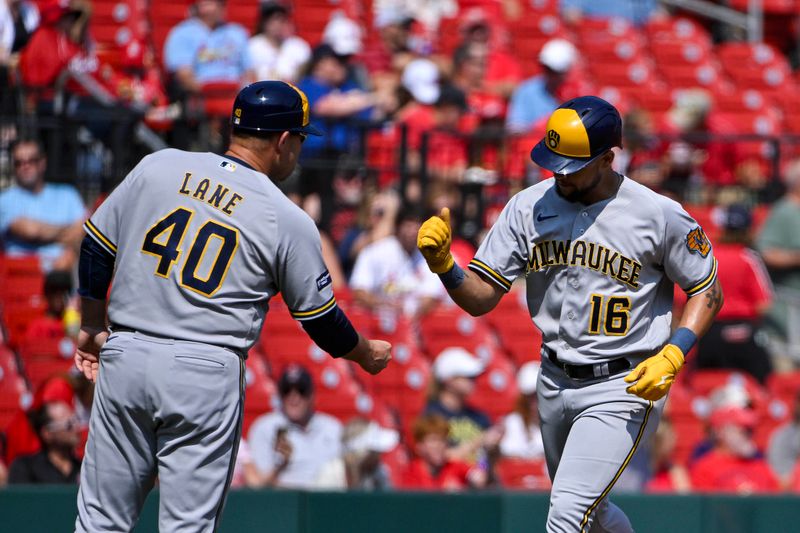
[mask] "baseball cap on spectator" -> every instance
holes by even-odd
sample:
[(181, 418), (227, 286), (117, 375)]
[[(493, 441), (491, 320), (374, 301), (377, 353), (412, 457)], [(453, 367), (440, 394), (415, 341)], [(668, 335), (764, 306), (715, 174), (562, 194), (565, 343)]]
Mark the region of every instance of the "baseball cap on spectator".
[(467, 10), (460, 18), (460, 23), (459, 28), (462, 33), (468, 33), (478, 27), (488, 28), (490, 25), (489, 18), (485, 10), (480, 7), (474, 7)]
[(578, 56), (577, 48), (570, 42), (561, 38), (555, 38), (546, 42), (540, 51), (539, 56), (540, 63), (551, 70), (560, 73), (564, 73), (570, 70), (574, 65)]
[(278, 389), (280, 396), (287, 396), (291, 390), (297, 390), (302, 396), (309, 396), (313, 391), (313, 383), (311, 375), (303, 366), (296, 364), (292, 364), (285, 369), (278, 381)]
[(484, 363), (465, 349), (458, 347), (452, 347), (444, 350), (438, 355), (433, 365), (433, 372), (437, 381), (445, 381), (454, 378), (461, 377), (465, 377), (469, 378), (476, 377), (484, 371)]
[(717, 226), (729, 231), (744, 231), (750, 228), (752, 221), (752, 217), (750, 209), (745, 204), (732, 204), (721, 209), (719, 213), (718, 217), (713, 217)]
[(375, 15), (373, 23), (376, 28), (381, 29), (391, 26), (409, 26), (414, 20), (412, 16), (404, 9), (395, 7), (387, 7), (379, 10)]
[(363, 48), (362, 39), (362, 29), (357, 23), (340, 12), (335, 12), (323, 31), (322, 42), (329, 45), (334, 50), (337, 55), (346, 56), (357, 54), (361, 52)]
[(394, 449), (399, 443), (399, 434), (396, 430), (383, 427), (371, 420), (361, 431), (345, 439), (344, 447), (347, 452), (372, 452), (385, 453)]
[(402, 86), (411, 93), (415, 100), (427, 105), (434, 104), (438, 99), (440, 95), (439, 79), (440, 77), (438, 68), (435, 63), (427, 59), (415, 59), (407, 64), (402, 73), (401, 82)]
[(346, 63), (347, 57), (336, 53), (332, 46), (323, 43), (314, 48), (312, 52), (311, 61), (312, 68), (323, 59), (328, 58), (333, 58), (342, 63)]
[(289, 8), (285, 5), (279, 2), (275, 1), (268, 1), (262, 3), (260, 9), (260, 14), (263, 20), (267, 20), (276, 14), (280, 14), (286, 16), (290, 14)]
[(521, 366), (517, 374), (517, 383), (520, 394), (529, 395), (535, 393), (537, 389), (537, 382), (540, 370), (540, 363), (533, 361), (531, 361)]
[(469, 109), (465, 93), (457, 87), (448, 84), (441, 87), (439, 95), (435, 103), (435, 107), (453, 106), (457, 107), (464, 111)]
[(710, 421), (712, 427), (716, 429), (729, 424), (740, 426), (749, 429), (753, 429), (757, 424), (758, 418), (752, 409), (748, 409), (739, 407), (725, 407), (714, 410), (711, 414)]

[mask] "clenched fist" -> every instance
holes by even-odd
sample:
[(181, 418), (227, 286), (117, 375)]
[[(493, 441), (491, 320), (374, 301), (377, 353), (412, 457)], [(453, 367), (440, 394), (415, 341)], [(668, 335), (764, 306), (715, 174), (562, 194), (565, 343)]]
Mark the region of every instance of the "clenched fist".
[(432, 272), (438, 274), (447, 273), (454, 265), (454, 260), (450, 250), (452, 239), (450, 223), (450, 213), (448, 208), (442, 208), (440, 215), (431, 217), (422, 224), (418, 233), (417, 245)]
[(659, 353), (643, 361), (624, 378), (625, 383), (634, 383), (625, 390), (646, 400), (657, 401), (666, 395), (674, 381), (675, 376), (684, 364), (684, 355), (679, 347), (668, 343)]

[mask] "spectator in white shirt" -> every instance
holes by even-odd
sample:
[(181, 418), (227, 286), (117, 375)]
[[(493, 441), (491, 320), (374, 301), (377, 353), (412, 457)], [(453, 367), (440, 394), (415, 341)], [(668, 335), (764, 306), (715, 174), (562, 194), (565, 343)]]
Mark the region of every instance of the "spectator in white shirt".
[(301, 77), (305, 66), (311, 58), (311, 48), (305, 40), (294, 34), (294, 29), (288, 8), (281, 4), (271, 2), (262, 4), (260, 17), (255, 30), (255, 35), (248, 41), (248, 47), (257, 79), (264, 80), (276, 79), (292, 83), (296, 83)]
[(290, 365), (283, 373), (277, 385), (281, 400), (281, 410), (263, 415), (254, 422), (248, 434), (250, 453), (257, 475), (248, 477), (248, 483), (254, 487), (310, 488), (314, 486), (324, 465), (342, 455), (342, 426), (339, 421), (328, 415), (314, 411), (314, 389), (312, 379), (307, 370), (299, 365)]
[(357, 257), (350, 282), (355, 302), (371, 311), (380, 312), (394, 312), (414, 318), (419, 318), (429, 312), (438, 304), (445, 294), (439, 278), (429, 270), (416, 245), (418, 228), (425, 218), (421, 209), (414, 206), (406, 206), (400, 209), (395, 226), (395, 235), (391, 235), (366, 246)]
[(544, 451), (539, 422), (537, 392), (537, 383), (540, 367), (539, 362), (531, 361), (521, 366), (517, 375), (517, 382), (520, 395), (514, 412), (506, 416), (504, 420), (505, 433), (500, 443), (501, 454), (505, 456), (526, 459), (543, 459)]

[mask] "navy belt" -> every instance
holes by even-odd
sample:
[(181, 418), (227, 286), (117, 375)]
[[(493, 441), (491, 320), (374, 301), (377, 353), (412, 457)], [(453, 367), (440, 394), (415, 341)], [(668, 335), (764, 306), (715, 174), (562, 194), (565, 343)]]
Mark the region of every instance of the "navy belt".
[(584, 380), (605, 377), (617, 374), (631, 368), (630, 362), (625, 358), (620, 358), (605, 362), (593, 364), (579, 365), (564, 363), (558, 360), (556, 352), (544, 346), (543, 348), (549, 360), (563, 371), (569, 378), (577, 380)]

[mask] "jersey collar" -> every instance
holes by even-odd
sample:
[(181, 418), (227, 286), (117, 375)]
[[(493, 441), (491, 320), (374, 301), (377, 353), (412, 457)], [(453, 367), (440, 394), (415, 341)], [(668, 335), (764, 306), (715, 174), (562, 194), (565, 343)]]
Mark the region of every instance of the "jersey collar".
[(231, 160), (247, 168), (255, 171), (256, 169), (251, 165), (243, 160), (237, 157), (230, 155), (225, 155), (221, 157), (223, 157), (226, 159)]

